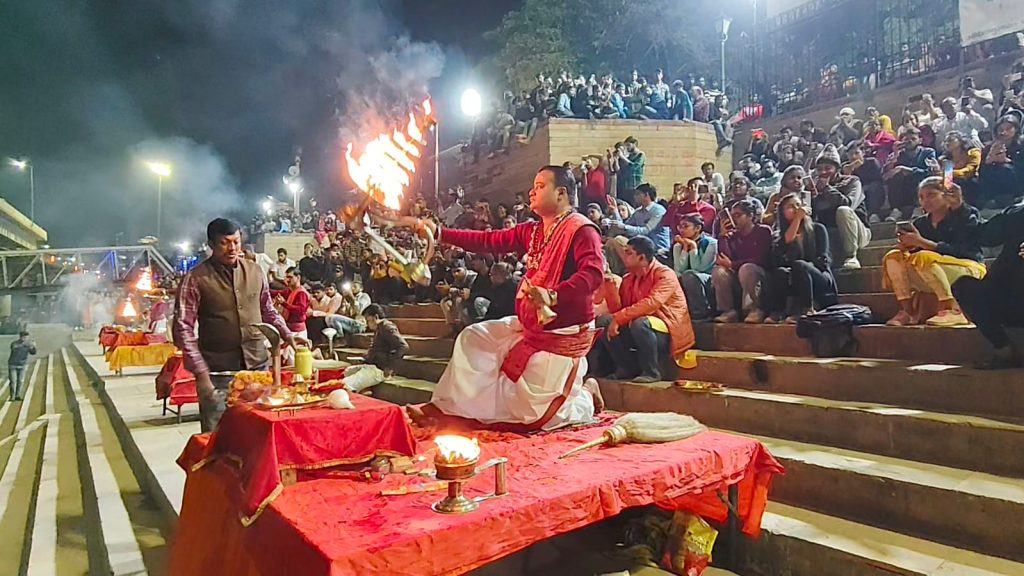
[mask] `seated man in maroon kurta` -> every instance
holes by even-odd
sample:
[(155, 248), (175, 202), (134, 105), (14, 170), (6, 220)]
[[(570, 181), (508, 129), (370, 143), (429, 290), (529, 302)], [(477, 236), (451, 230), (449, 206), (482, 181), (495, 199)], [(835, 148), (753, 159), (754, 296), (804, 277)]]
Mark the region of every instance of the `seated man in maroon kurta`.
[(474, 252), (499, 253), (527, 253), (527, 270), (517, 296), (515, 316), (472, 324), (459, 334), (450, 363), (434, 390), (431, 402), (421, 408), (410, 408), (410, 415), (422, 424), (449, 414), (487, 424), (502, 424), (534, 430), (548, 429), (589, 421), (604, 406), (596, 382), (582, 378), (587, 371), (586, 354), (595, 340), (593, 295), (602, 283), (604, 265), (599, 229), (584, 216), (573, 211), (571, 198), (576, 185), (569, 170), (556, 166), (546, 166), (537, 173), (530, 195), (530, 208), (541, 221), (524, 222), (511, 229), (495, 231), (440, 229), (440, 240)]

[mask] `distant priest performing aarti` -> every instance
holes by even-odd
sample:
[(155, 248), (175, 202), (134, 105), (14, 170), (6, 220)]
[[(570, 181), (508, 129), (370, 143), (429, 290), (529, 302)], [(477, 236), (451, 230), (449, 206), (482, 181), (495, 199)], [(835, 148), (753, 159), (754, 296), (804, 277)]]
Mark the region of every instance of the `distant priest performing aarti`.
[[(571, 196), (576, 185), (570, 171), (558, 166), (546, 166), (538, 172), (529, 195), (530, 207), (541, 221), (524, 222), (508, 230), (478, 231), (443, 228), (438, 231), (439, 240), (474, 252), (493, 253), (526, 252), (526, 273), (517, 295), (516, 316), (469, 325), (457, 338), (452, 357), (428, 404), (409, 408), (410, 416), (419, 424), (441, 423), (448, 415), (473, 420), (486, 425), (502, 424), (526, 430), (546, 430), (589, 421), (604, 407), (596, 381), (583, 379), (587, 371), (586, 355), (595, 337), (593, 296), (602, 283), (604, 262), (599, 230), (590, 220), (573, 210)], [(426, 222), (410, 219), (405, 223), (423, 227)]]

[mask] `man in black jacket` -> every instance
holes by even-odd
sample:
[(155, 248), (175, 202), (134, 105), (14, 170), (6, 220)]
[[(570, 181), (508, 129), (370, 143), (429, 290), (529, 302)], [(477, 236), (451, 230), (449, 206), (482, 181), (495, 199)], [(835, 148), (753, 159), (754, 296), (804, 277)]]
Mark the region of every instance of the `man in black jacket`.
[(499, 262), (492, 265), (490, 272), (490, 278), (492, 286), (492, 290), (490, 302), (483, 320), (493, 320), (515, 315), (515, 300), (518, 287), (512, 277), (512, 268), (508, 263)]
[(374, 331), (372, 343), (364, 358), (364, 363), (345, 368), (342, 381), (347, 389), (358, 392), (379, 384), (394, 373), (395, 367), (409, 350), (409, 345), (393, 322), (386, 319), (384, 309), (378, 304), (371, 304), (365, 307), (362, 313), (368, 329)]
[(30, 355), (34, 355), (38, 352), (34, 343), (28, 338), (29, 334), (27, 331), (20, 331), (18, 339), (12, 342), (10, 348), (10, 355), (8, 360), (9, 372), (9, 385), (11, 392), (10, 401), (22, 400), (21, 391), (21, 385), (24, 378), (24, 373), (27, 362)]
[[(964, 276), (952, 284), (952, 291), (964, 314), (977, 325), (982, 334), (991, 342), (995, 349), (993, 355), (982, 367), (996, 369), (1024, 366), (1024, 343), (1021, 338), (1012, 338), (1007, 329), (1024, 329), (1024, 309), (1020, 305), (1020, 298), (1024, 291), (1024, 201), (1019, 201), (988, 221), (978, 225), (975, 229), (980, 245), (988, 247), (1001, 246), (1002, 250), (996, 260), (989, 268), (987, 275), (981, 280)], [(960, 198), (958, 186), (956, 196)]]

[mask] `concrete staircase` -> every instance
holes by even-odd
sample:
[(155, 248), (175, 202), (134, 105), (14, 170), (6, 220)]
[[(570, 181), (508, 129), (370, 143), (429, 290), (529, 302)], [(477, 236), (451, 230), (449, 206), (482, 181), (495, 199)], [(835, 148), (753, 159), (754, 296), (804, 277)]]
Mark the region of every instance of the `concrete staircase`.
[(106, 413), (76, 357), (59, 348), (46, 356), (41, 356), (26, 370), (24, 401), (12, 402), (6, 392), (0, 394), (0, 505), (0, 550), (0, 574), (35, 576), (90, 574), (132, 575), (164, 572), (166, 545), (172, 527), (148, 502), (127, 465)]
[[(742, 544), (740, 574), (764, 576), (848, 576), (907, 574), (1024, 574), (1024, 399), (1024, 371), (983, 372), (965, 366), (983, 358), (989, 347), (975, 328), (894, 328), (878, 325), (858, 327), (859, 358), (815, 359), (791, 326), (697, 325), (698, 367), (680, 373), (681, 378), (725, 384), (723, 392), (687, 393), (667, 382), (644, 385), (607, 380), (600, 382), (609, 408), (624, 411), (675, 411), (690, 414), (712, 427), (759, 438), (788, 469), (775, 483), (761, 539)], [(400, 403), (425, 402), (451, 356), (453, 343), (436, 304), (392, 306), (389, 313), (410, 342), (411, 354), (398, 365), (398, 376), (373, 390), (377, 397)], [(879, 261), (893, 243), (893, 225), (875, 226), (875, 241), (861, 256), (864, 270), (838, 273), (844, 301), (871, 305), (879, 318), (888, 318), (893, 295), (881, 293)], [(355, 338), (343, 353), (358, 357), (371, 342), (366, 334)]]

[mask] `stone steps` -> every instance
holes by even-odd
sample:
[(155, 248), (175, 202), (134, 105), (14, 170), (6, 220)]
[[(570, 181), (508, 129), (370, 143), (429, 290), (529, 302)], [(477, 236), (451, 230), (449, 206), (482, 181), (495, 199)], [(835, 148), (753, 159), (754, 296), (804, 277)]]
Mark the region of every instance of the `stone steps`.
[(81, 386), (74, 367), (61, 349), (46, 357), (38, 359), (27, 376), (27, 401), (4, 404), (18, 410), (19, 416), (0, 419), (4, 438), (0, 440), (0, 454), (9, 453), (11, 457), (0, 461), (0, 533), (4, 534), (4, 554), (0, 554), (0, 573), (48, 576), (67, 574), (143, 574), (164, 569), (160, 546), (146, 519), (141, 495), (125, 488), (131, 483), (124, 475), (123, 458), (116, 441), (105, 431), (104, 415), (94, 410), (92, 393)]
[(786, 467), (786, 474), (773, 480), (771, 496), (772, 500), (943, 543), (949, 545), (1019, 561), (1024, 560), (1024, 549), (1020, 545), (1020, 538), (1024, 531), (1024, 481), (1015, 479), (811, 444), (755, 436)]
[[(983, 361), (992, 349), (975, 327), (942, 328), (921, 326), (903, 327), (890, 327), (879, 324), (854, 327), (854, 333), (860, 345), (856, 355), (861, 358), (904, 359), (908, 362), (922, 362), (957, 365), (969, 365)], [(794, 325), (772, 325), (720, 324), (705, 322), (694, 324), (698, 349), (740, 352), (752, 352), (794, 357), (812, 357), (809, 341), (797, 337)], [(422, 332), (440, 332), (439, 323), (424, 323), (417, 320), (418, 324), (410, 326), (416, 332), (402, 331), (410, 345), (412, 355), (439, 358), (450, 358), (455, 340), (446, 333), (439, 337)], [(356, 348), (368, 348), (372, 339), (371, 333), (352, 336), (349, 343)], [(869, 303), (892, 295), (861, 295), (856, 298), (843, 298), (847, 303)]]
[(771, 502), (764, 516), (759, 540), (746, 540), (740, 548), (741, 572), (748, 576), (891, 576), (895, 574), (906, 576), (956, 575), (961, 576), (1007, 576), (1024, 574), (1024, 564), (980, 554), (798, 508)]
[(416, 335), (432, 337), (450, 337), (452, 333), (452, 328), (444, 319), (434, 318), (413, 318), (397, 317), (392, 319), (400, 331), (404, 335)]
[[(930, 362), (950, 364), (970, 364), (983, 361), (991, 351), (991, 347), (976, 328), (966, 327), (944, 328), (920, 326), (902, 327), (890, 327), (882, 325), (867, 325), (854, 327), (854, 334), (860, 344), (856, 353), (857, 357), (904, 360), (910, 362)], [(791, 325), (771, 325), (717, 324), (708, 322), (694, 324), (697, 349), (745, 352), (756, 352), (782, 356), (813, 357), (809, 342), (796, 336), (796, 327)]]
[(977, 417), (930, 412), (874, 403), (839, 401), (806, 396), (731, 389), (710, 393), (692, 393), (666, 383), (642, 385), (611, 380), (600, 380), (605, 401), (610, 409), (626, 412), (672, 411), (691, 415), (707, 425), (722, 429), (849, 449), (904, 459), (1015, 477), (1024, 479), (1024, 460), (1016, 456), (1024, 447), (1024, 426)]
[(940, 412), (970, 414), (1015, 421), (1024, 419), (1024, 370), (985, 371), (944, 364), (922, 364), (911, 362), (862, 358), (850, 359), (835, 359), (777, 356), (766, 354), (741, 352), (699, 351), (696, 368), (679, 371), (678, 378), (719, 383), (731, 387), (758, 391), (813, 396), (835, 400), (872, 402)]
[[(692, 369), (679, 371), (677, 378), (718, 383), (739, 389), (820, 397), (833, 400), (871, 402), (955, 414), (969, 414), (1015, 422), (1024, 421), (1024, 372), (1017, 370), (985, 371), (949, 364), (929, 364), (870, 358), (817, 358), (781, 356), (751, 352), (698, 351), (698, 365)], [(411, 378), (436, 381), (444, 371), (453, 343), (450, 339), (407, 337), (412, 352), (400, 362), (397, 372)], [(345, 354), (361, 356), (370, 342), (370, 336), (360, 336), (354, 340), (354, 347), (341, 350)]]

